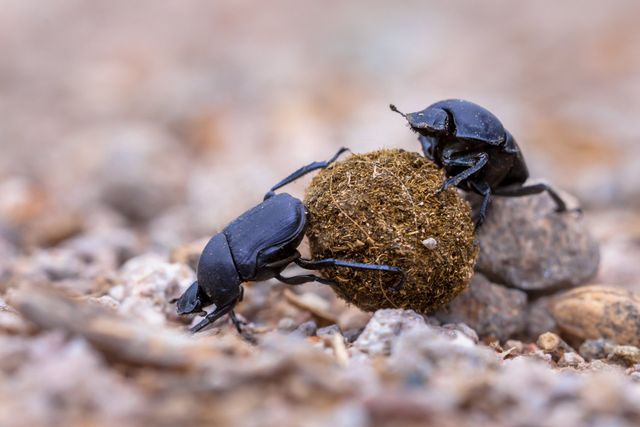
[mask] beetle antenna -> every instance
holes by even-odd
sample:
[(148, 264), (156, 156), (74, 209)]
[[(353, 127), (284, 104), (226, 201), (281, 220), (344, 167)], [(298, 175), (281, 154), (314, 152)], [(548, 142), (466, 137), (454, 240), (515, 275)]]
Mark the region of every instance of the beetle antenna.
[(394, 104), (390, 104), (389, 106), (392, 111), (397, 113), (401, 115), (406, 119), (406, 114), (403, 113), (399, 110), (397, 108)]

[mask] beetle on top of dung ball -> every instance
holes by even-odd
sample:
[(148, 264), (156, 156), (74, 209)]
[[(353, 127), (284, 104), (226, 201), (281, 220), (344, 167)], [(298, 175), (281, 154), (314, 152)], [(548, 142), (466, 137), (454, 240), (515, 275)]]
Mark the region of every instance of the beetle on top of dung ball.
[(503, 126), (499, 119), (486, 109), (474, 103), (459, 99), (450, 99), (437, 102), (418, 112), (404, 114), (391, 103), (390, 108), (404, 117), (413, 131), (417, 132), (425, 156), (444, 169), (449, 178), (443, 184), (442, 191), (452, 186), (481, 195), (483, 199), (475, 222), (477, 228), (484, 222), (492, 195), (511, 197), (517, 197), (547, 192), (555, 202), (557, 212), (567, 211), (567, 204), (555, 190), (545, 183), (523, 185), (530, 176), (521, 151), (514, 138)]

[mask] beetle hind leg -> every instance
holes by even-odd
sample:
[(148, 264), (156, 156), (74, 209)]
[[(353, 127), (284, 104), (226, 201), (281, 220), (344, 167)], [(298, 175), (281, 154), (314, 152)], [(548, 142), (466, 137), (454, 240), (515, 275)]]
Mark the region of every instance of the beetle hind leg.
[(317, 282), (323, 284), (329, 285), (333, 285), (334, 283), (333, 281), (314, 275), (309, 274), (307, 275), (302, 275), (286, 277), (279, 274), (274, 277), (278, 280), (286, 284), (291, 285), (299, 285), (312, 282)]
[(318, 260), (311, 260), (300, 258), (294, 262), (301, 267), (306, 269), (317, 270), (322, 268), (341, 267), (377, 271), (390, 272), (398, 274), (398, 278), (392, 287), (392, 290), (397, 291), (404, 285), (405, 275), (404, 270), (398, 267), (381, 264), (371, 264), (339, 260), (330, 258)]
[(236, 314), (234, 310), (229, 311), (229, 316), (232, 322), (239, 334), (243, 335), (243, 326), (247, 325), (247, 322), (245, 322), (239, 319)]
[(494, 190), (494, 194), (506, 197), (518, 197), (542, 193), (545, 192), (552, 198), (556, 205), (556, 212), (563, 212), (567, 211), (567, 204), (564, 200), (552, 187), (545, 183), (534, 184), (525, 186), (521, 186), (498, 188)]

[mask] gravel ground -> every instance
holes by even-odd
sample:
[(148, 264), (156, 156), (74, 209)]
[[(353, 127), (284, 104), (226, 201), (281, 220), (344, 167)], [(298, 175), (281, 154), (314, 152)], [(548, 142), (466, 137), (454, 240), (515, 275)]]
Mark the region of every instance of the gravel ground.
[[(252, 1), (156, 0), (95, 2), (0, 0), (0, 289), (0, 426), (162, 426), (166, 425), (281, 426), (637, 426), (640, 422), (640, 177), (640, 124), (640, 30), (635, 23), (640, 5), (622, 0), (515, 3), (494, 0), (483, 2), (412, 1), (398, 5), (364, 2), (330, 4), (277, 0), (267, 6)], [(288, 287), (275, 281), (249, 283), (238, 311), (248, 335), (240, 336), (226, 318), (195, 337), (186, 331), (198, 319), (177, 317), (172, 301), (193, 282), (198, 256), (209, 238), (247, 208), (259, 203), (268, 187), (301, 165), (330, 157), (341, 145), (362, 153), (383, 147), (417, 150), (418, 145), (400, 117), (388, 111), (389, 101), (410, 112), (446, 97), (465, 97), (490, 108), (519, 140), (534, 178), (543, 178), (576, 196), (584, 214), (553, 214), (546, 196), (496, 201), (478, 240), (480, 255), (471, 287), (439, 312), (426, 316), (409, 310), (387, 309), (368, 314), (338, 299), (330, 288), (317, 285)], [(303, 179), (286, 189), (300, 198), (309, 179)]]

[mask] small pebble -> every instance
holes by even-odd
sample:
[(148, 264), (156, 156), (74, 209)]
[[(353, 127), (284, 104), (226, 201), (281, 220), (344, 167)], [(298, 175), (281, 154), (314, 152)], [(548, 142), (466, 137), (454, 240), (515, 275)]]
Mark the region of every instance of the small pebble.
[(589, 361), (602, 359), (606, 358), (610, 351), (613, 346), (612, 343), (602, 338), (592, 340), (585, 340), (581, 345), (579, 349), (579, 354), (584, 358)]
[(555, 360), (559, 360), (565, 352), (575, 352), (572, 348), (557, 335), (554, 333), (548, 332), (539, 336), (537, 343), (538, 347), (544, 352), (551, 355)]
[(279, 330), (288, 332), (292, 331), (296, 329), (297, 325), (294, 319), (290, 317), (284, 317), (278, 321), (278, 325), (277, 327)]
[(624, 345), (617, 345), (612, 348), (608, 356), (608, 360), (613, 362), (620, 363), (626, 366), (632, 366), (636, 364), (640, 363), (640, 349), (634, 346)]
[(438, 245), (438, 243), (436, 239), (431, 237), (426, 239), (421, 242), (424, 247), (430, 250), (436, 249)]
[(336, 334), (341, 334), (341, 331), (338, 325), (333, 324), (333, 325), (328, 326), (317, 329), (316, 334), (316, 335), (321, 337), (324, 336), (330, 336)]
[(395, 340), (402, 334), (425, 325), (424, 318), (412, 310), (392, 309), (383, 309), (375, 312), (373, 316), (354, 344), (354, 348), (371, 356), (376, 355), (389, 355), (392, 351)]
[(578, 353), (573, 352), (565, 352), (558, 361), (558, 366), (563, 367), (577, 367), (586, 362)]
[(307, 337), (314, 336), (318, 328), (316, 322), (312, 320), (303, 323), (298, 326), (291, 334), (292, 335), (302, 337)]

